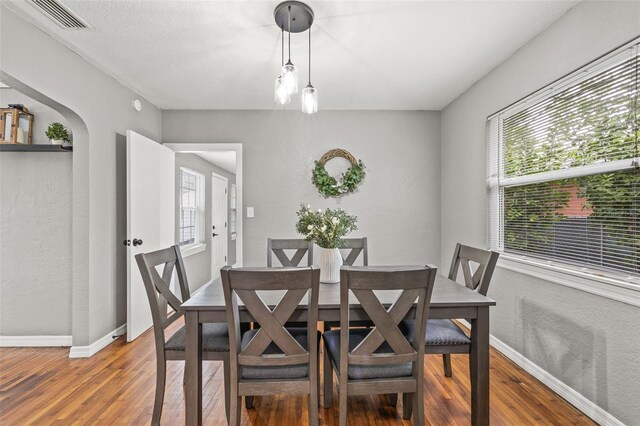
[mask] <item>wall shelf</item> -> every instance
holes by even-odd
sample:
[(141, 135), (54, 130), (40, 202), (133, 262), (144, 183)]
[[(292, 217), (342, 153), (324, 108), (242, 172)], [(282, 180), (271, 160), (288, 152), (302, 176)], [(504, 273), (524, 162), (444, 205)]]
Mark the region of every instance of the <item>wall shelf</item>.
[(0, 144), (0, 152), (72, 152), (73, 148), (72, 146), (68, 146), (43, 144)]

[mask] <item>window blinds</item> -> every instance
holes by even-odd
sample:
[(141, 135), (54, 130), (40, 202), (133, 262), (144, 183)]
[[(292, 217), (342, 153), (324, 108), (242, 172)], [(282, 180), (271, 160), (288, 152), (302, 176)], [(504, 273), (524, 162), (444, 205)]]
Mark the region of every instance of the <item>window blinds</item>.
[(640, 104), (640, 58), (637, 45), (603, 59), (532, 96), (490, 119), (487, 126), (487, 146), (489, 242), (493, 249), (635, 276), (640, 276)]

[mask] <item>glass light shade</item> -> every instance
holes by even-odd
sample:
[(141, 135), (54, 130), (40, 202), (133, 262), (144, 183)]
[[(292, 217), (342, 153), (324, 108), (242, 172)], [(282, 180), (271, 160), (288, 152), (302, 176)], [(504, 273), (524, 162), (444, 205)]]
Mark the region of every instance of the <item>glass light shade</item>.
[(288, 94), (293, 94), (298, 93), (298, 71), (296, 67), (290, 61), (282, 67), (281, 76), (283, 83), (287, 90)]
[(275, 93), (274, 98), (277, 103), (283, 105), (290, 103), (290, 96), (285, 85), (284, 85), (282, 77), (278, 77), (275, 81)]
[(304, 88), (302, 92), (301, 107), (302, 112), (310, 114), (318, 112), (318, 95), (317, 90), (310, 84)]

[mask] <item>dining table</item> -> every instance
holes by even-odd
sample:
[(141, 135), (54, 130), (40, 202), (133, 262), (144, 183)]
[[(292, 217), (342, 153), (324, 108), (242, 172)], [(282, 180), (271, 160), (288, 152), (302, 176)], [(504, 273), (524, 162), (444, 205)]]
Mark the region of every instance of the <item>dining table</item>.
[[(489, 404), (490, 398), (489, 375), (489, 307), (496, 305), (495, 301), (443, 276), (437, 275), (430, 304), (429, 319), (467, 319), (471, 325), (470, 341), (471, 424), (480, 426), (489, 425)], [(226, 306), (221, 282), (217, 280), (206, 284), (181, 305), (185, 313), (186, 343), (185, 382), (185, 421), (187, 425), (201, 425), (202, 419), (202, 323), (227, 323)], [(318, 297), (319, 306), (318, 321), (338, 323), (340, 319), (340, 284), (324, 284), (320, 285)], [(350, 294), (350, 319), (356, 321), (369, 319), (366, 313), (353, 294)], [(277, 305), (284, 292), (274, 291), (266, 291), (260, 295), (266, 305), (272, 308)], [(383, 306), (390, 307), (397, 298), (400, 291), (386, 290), (376, 294)], [(288, 321), (306, 321), (306, 297), (294, 312)], [(239, 300), (240, 321), (249, 323), (255, 321)]]

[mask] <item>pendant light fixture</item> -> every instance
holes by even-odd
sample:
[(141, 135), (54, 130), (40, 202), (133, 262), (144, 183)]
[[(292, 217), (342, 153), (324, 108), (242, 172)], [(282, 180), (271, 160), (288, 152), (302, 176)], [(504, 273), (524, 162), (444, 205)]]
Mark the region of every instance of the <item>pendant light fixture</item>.
[[(314, 17), (312, 9), (307, 5), (299, 1), (284, 1), (275, 8), (274, 17), (276, 23), (281, 30), (282, 36), (284, 31), (288, 31), (288, 59), (287, 63), (282, 65), (280, 77), (276, 79), (275, 88), (275, 99), (278, 104), (287, 104), (290, 101), (284, 95), (285, 90), (288, 96), (299, 92), (298, 70), (291, 60), (291, 34), (303, 32), (309, 30), (309, 67), (311, 64), (311, 38), (310, 29), (312, 25)], [(311, 85), (310, 78), (310, 68), (309, 71), (309, 84), (303, 89), (301, 98), (302, 102), (301, 111), (308, 113), (312, 113), (317, 112), (317, 90)], [(284, 50), (284, 41), (282, 38), (282, 50)], [(282, 55), (282, 62), (284, 62), (284, 55)]]
[[(284, 105), (290, 103), (290, 95), (283, 81), (282, 75), (275, 79), (275, 101), (279, 104)], [(285, 28), (281, 27), (281, 66), (284, 66), (284, 29)]]
[(309, 54), (308, 85), (304, 88), (302, 92), (301, 103), (301, 111), (309, 114), (316, 113), (318, 109), (318, 96), (317, 89), (315, 89), (311, 83), (311, 24), (308, 30), (309, 40)]
[(282, 68), (282, 76), (283, 82), (289, 94), (293, 94), (298, 93), (298, 71), (294, 64), (291, 61), (291, 4), (288, 7), (288, 61)]

